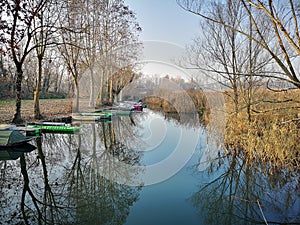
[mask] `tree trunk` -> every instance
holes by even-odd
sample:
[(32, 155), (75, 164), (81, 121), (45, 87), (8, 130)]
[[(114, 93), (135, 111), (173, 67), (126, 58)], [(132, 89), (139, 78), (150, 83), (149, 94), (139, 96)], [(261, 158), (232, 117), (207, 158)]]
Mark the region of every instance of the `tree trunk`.
[(20, 124), (24, 122), (21, 116), (21, 98), (22, 84), (23, 72), (20, 64), (18, 67), (17, 65), (16, 78), (16, 111), (13, 118), (12, 123), (16, 124)]
[(94, 79), (93, 68), (90, 68), (90, 98), (89, 107), (93, 108), (95, 107), (94, 100), (95, 99), (94, 96)]
[(43, 117), (40, 112), (39, 97), (41, 86), (42, 69), (42, 60), (39, 56), (38, 59), (38, 77), (36, 86), (36, 90), (34, 92), (34, 118), (37, 119), (42, 119)]
[(99, 91), (97, 97), (97, 107), (101, 106), (103, 102), (103, 92), (104, 76), (104, 70), (102, 70), (101, 73), (99, 88)]
[(234, 95), (234, 99), (235, 113), (237, 115), (239, 111), (239, 96), (238, 89), (236, 84), (234, 84), (233, 86), (232, 84)]
[(58, 93), (56, 94), (60, 93), (61, 89), (62, 78), (63, 76), (63, 72), (58, 73), (57, 71), (57, 73), (55, 85), (55, 93)]
[(76, 95), (75, 98), (75, 103), (73, 105), (73, 112), (79, 112), (79, 91), (78, 82), (76, 78), (74, 78), (74, 87)]
[(113, 83), (112, 78), (110, 78), (109, 93), (109, 102), (112, 106), (113, 102)]

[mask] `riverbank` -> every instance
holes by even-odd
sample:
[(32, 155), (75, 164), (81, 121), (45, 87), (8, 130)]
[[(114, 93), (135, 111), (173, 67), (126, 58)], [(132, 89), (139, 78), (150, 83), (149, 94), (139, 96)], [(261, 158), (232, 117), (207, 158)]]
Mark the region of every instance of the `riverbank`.
[[(58, 118), (67, 117), (71, 115), (72, 111), (72, 99), (40, 99), (40, 109), (43, 116), (43, 120), (52, 120)], [(0, 100), (0, 123), (10, 124), (12, 120), (15, 113), (15, 100)], [(23, 119), (28, 123), (32, 122), (37, 121), (33, 115), (34, 104), (33, 100), (22, 100), (21, 114)]]
[(231, 97), (226, 98), (227, 118), (226, 128), (224, 140), (226, 150), (228, 154), (241, 154), (247, 158), (248, 162), (254, 166), (258, 166), (258, 164), (268, 164), (266, 172), (271, 174), (284, 172), (286, 174), (299, 172), (300, 164), (299, 155), (300, 137), (300, 90), (291, 90), (283, 92), (275, 92), (267, 90), (260, 90), (256, 92), (255, 98), (252, 99), (250, 111), (250, 120), (247, 110), (242, 101), (238, 108), (242, 109), (237, 113), (234, 112), (234, 104)]
[[(260, 163), (264, 164), (268, 163), (268, 167), (263, 166), (263, 168), (268, 168), (269, 172), (274, 173), (274, 171), (287, 171), (292, 172), (299, 171), (300, 165), (299, 154), (300, 138), (300, 90), (296, 89), (283, 91), (277, 90), (273, 91), (263, 88), (252, 91), (251, 95), (247, 92), (238, 92), (238, 104), (236, 105), (234, 93), (230, 90), (223, 91), (224, 96), (226, 113), (226, 125), (225, 134), (223, 131), (217, 132), (214, 131), (211, 133), (217, 136), (212, 139), (220, 140), (223, 144), (221, 148), (224, 154), (242, 155), (248, 159), (254, 166)], [(167, 113), (175, 113), (178, 108), (180, 112), (189, 112), (190, 108), (186, 107), (188, 102), (183, 98), (181, 92), (174, 92), (170, 93), (161, 93), (155, 96), (163, 96), (166, 98), (153, 97), (149, 97), (144, 100), (149, 108)], [(204, 122), (209, 124), (211, 118), (208, 101), (206, 99), (205, 93), (199, 90), (195, 90), (184, 93), (190, 96), (189, 101), (193, 100), (193, 104)]]

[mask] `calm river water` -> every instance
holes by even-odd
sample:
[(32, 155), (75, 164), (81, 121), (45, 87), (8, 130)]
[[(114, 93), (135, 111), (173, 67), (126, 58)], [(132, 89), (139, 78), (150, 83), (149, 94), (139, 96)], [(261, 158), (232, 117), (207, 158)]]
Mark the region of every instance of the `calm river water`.
[(229, 224), (300, 224), (300, 180), (298, 174), (264, 174), (259, 166), (248, 165), (242, 156), (226, 155), (213, 149), (213, 145), (205, 128), (194, 121), (193, 117), (176, 119), (147, 109), (144, 113), (137, 113), (130, 117), (117, 117), (110, 122), (83, 124), (79, 134), (45, 134), (39, 139), (30, 143), (37, 147), (35, 150), (14, 156), (15, 160), (0, 160), (0, 224), (67, 224), (90, 225), (95, 224), (122, 225), (174, 225)]

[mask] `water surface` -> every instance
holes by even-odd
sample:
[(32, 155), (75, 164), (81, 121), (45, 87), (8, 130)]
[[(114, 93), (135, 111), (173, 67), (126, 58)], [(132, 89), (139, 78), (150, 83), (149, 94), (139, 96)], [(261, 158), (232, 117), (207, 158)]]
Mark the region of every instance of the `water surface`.
[[(177, 119), (149, 110), (143, 113), (136, 114), (132, 117), (116, 117), (112, 122), (81, 124), (82, 128), (80, 134), (44, 134), (41, 139), (30, 143), (38, 149), (18, 155), (16, 160), (0, 160), (0, 224), (107, 224), (146, 225), (161, 224), (172, 225), (187, 224), (191, 225), (212, 224), (300, 224), (300, 193), (299, 174), (291, 174), (275, 173), (271, 175), (263, 173), (264, 169), (259, 165), (248, 164), (242, 155), (225, 155), (222, 151), (211, 154), (213, 160), (202, 162), (209, 159), (206, 150), (214, 145), (208, 141), (209, 134), (201, 124), (194, 121), (192, 117)], [(157, 170), (148, 170), (152, 166)]]

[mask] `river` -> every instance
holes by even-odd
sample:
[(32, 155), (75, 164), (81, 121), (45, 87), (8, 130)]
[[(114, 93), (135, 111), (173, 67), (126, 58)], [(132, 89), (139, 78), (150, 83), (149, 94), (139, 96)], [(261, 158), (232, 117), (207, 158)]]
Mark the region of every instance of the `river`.
[(267, 174), (263, 168), (248, 163), (243, 155), (226, 154), (221, 150), (214, 150), (212, 141), (205, 127), (192, 116), (185, 118), (174, 116), (166, 116), (161, 113), (147, 110), (142, 113), (135, 113), (132, 117), (120, 116), (109, 122), (77, 124), (82, 127), (79, 134), (55, 134), (47, 133), (31, 143), (36, 149), (16, 156), (14, 160), (0, 160), (0, 187), (0, 224), (68, 224), (155, 225), (177, 225), (186, 224), (190, 225), (213, 224), (300, 224), (300, 183), (299, 174), (287, 174), (281, 173)]

